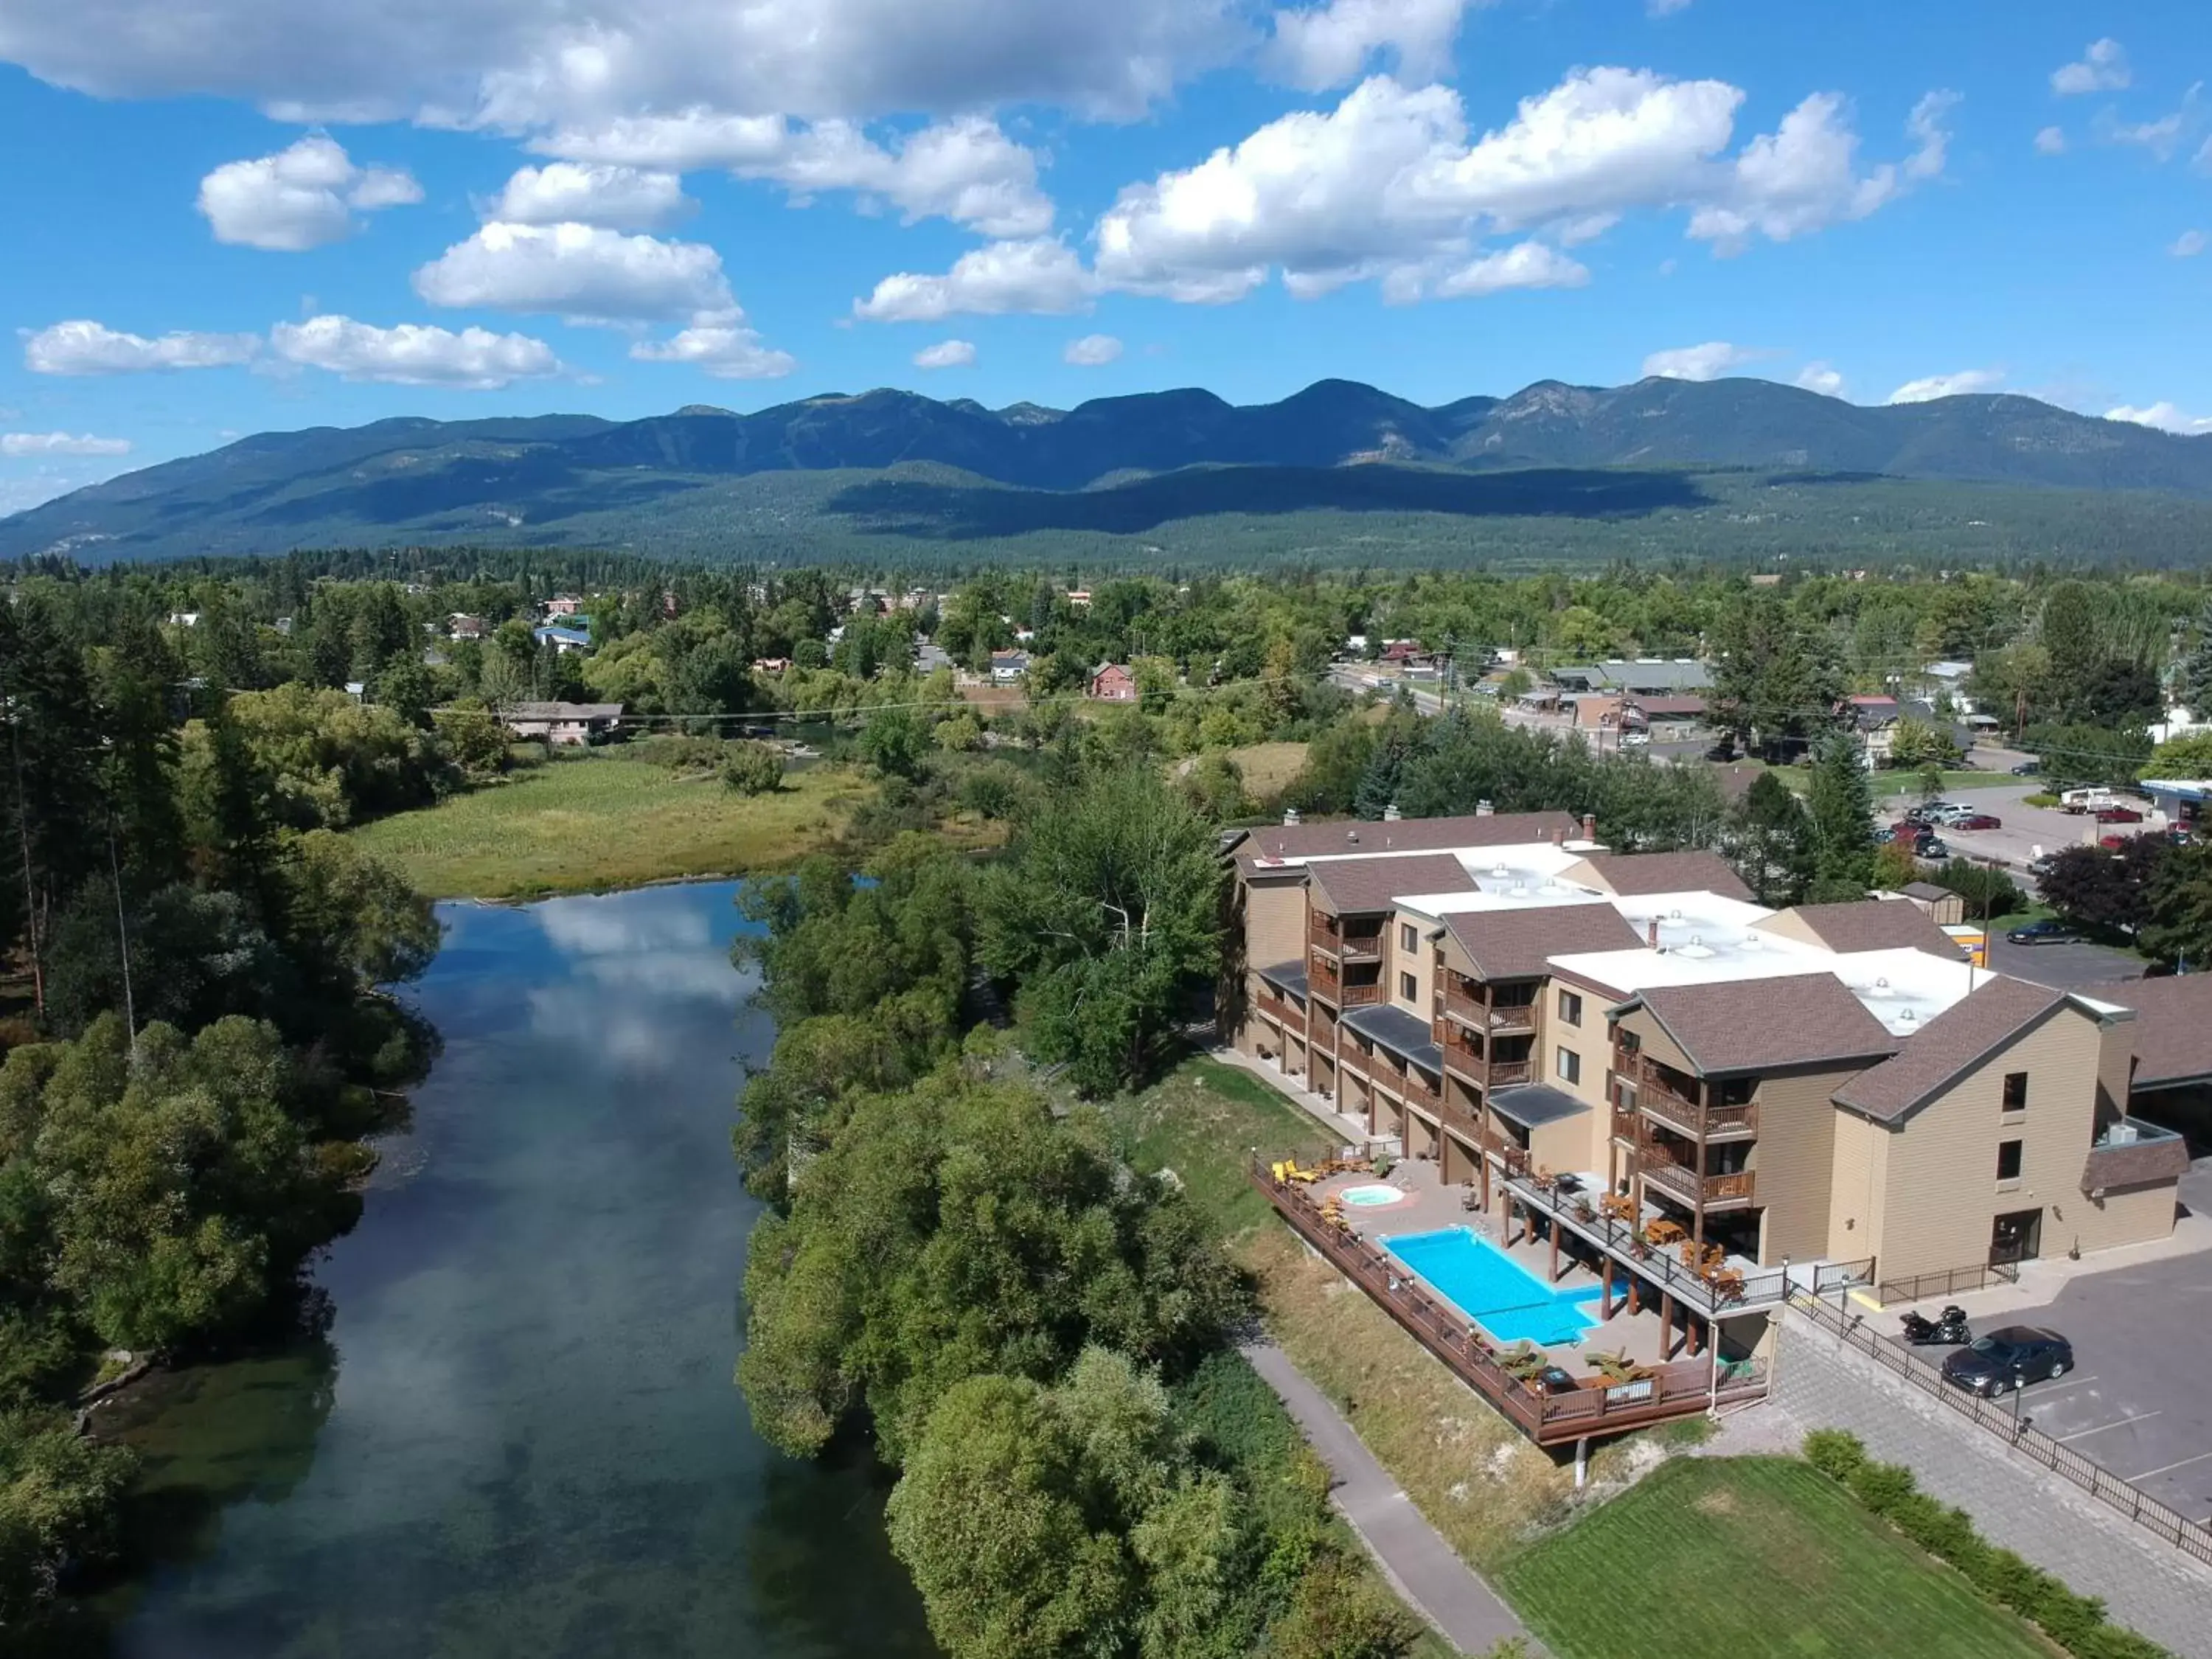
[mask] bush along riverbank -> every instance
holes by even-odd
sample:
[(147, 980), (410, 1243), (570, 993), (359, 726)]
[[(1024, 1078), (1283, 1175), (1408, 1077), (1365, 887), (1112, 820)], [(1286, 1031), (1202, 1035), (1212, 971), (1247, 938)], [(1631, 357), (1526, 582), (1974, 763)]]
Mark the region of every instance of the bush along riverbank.
[(1272, 1395), (1229, 1345), (1253, 1314), (1248, 1282), (1224, 1254), (1212, 1223), (1175, 1183), (1137, 1176), (1115, 1155), (1106, 1125), (1089, 1106), (1057, 1113), (998, 1030), (969, 1023), (972, 975), (1012, 992), (1024, 1045), (1075, 1080), (1109, 1087), (1159, 1054), (1182, 996), (1206, 971), (1218, 877), (1208, 824), (1174, 800), (1152, 770), (1096, 775), (1041, 799), (999, 866), (980, 870), (926, 836), (902, 837), (870, 863), (865, 884), (823, 863), (748, 897), (767, 937), (746, 945), (781, 1028), (771, 1065), (747, 1085), (735, 1147), (748, 1182), (772, 1207), (750, 1240), (747, 1342), (737, 1376), (760, 1432), (792, 1455), (814, 1455), (846, 1424), (864, 1425), (898, 1480), (889, 1504), (891, 1543), (922, 1592), (933, 1631), (953, 1659), (1225, 1659), (1261, 1650), (1292, 1659), (1388, 1659), (1423, 1638), (1328, 1509), (1326, 1477)]

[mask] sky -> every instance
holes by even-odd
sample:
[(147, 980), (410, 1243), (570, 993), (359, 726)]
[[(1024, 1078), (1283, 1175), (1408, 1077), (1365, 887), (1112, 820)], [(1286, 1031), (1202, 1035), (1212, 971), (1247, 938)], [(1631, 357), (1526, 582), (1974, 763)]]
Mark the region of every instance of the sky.
[(1271, 401), (1334, 375), (1431, 404), (1550, 379), (1612, 386), (1647, 375), (1759, 374), (1867, 404), (1975, 391), (2019, 392), (2094, 414), (2212, 434), (2212, 9), (2198, 0), (1880, 0), (1857, 8), (1742, 0), (0, 0), (0, 512), (258, 430), (565, 410), (629, 419), (697, 402), (743, 410), (889, 385), (1000, 406), (1203, 386), (1236, 402)]

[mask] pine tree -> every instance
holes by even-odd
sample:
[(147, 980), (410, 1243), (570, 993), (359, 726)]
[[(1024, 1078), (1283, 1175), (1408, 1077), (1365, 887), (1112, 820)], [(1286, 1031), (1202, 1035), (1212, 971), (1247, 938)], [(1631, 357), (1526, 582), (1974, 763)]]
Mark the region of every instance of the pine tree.
[(1860, 747), (1852, 736), (1838, 731), (1824, 738), (1815, 751), (1808, 801), (1814, 875), (1807, 897), (1815, 902), (1847, 902), (1862, 898), (1870, 882), (1874, 843), (1872, 794)]
[(1731, 813), (1729, 860), (1763, 904), (1779, 908), (1799, 902), (1814, 876), (1813, 826), (1803, 802), (1773, 772), (1760, 772)]

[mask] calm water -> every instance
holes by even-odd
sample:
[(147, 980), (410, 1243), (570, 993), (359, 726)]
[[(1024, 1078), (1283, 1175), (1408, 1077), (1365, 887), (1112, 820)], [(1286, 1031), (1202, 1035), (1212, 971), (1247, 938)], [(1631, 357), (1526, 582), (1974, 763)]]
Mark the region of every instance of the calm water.
[(931, 1655), (916, 1601), (883, 1540), (881, 1480), (855, 1459), (841, 1467), (791, 1464), (753, 1438), (730, 1377), (738, 1341), (744, 1238), (753, 1216), (727, 1152), (740, 1056), (764, 1056), (773, 1033), (726, 956), (738, 924), (729, 884), (703, 884), (506, 909), (445, 906), (446, 946), (418, 992), (446, 1046), (405, 1134), (392, 1142), (359, 1227), (334, 1247), (316, 1276), (335, 1309), (327, 1340), (185, 1376), (137, 1431), (167, 1560), (114, 1602), (98, 1651), (122, 1659), (641, 1656), (744, 1656), (765, 1659)]

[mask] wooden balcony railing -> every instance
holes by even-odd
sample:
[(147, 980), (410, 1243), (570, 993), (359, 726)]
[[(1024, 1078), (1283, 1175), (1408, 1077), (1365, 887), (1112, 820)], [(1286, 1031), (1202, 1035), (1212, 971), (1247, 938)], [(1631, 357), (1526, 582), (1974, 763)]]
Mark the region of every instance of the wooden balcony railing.
[(1303, 1012), (1279, 997), (1263, 994), (1255, 1000), (1254, 1008), (1261, 1017), (1273, 1019), (1290, 1031), (1303, 1034), (1306, 1029), (1306, 1016)]
[(1371, 1061), (1354, 1045), (1346, 1045), (1338, 1056), (1338, 1064), (1343, 1071), (1363, 1079), (1369, 1077)]
[(1340, 999), (1340, 1006), (1348, 1007), (1373, 1005), (1382, 1001), (1382, 987), (1378, 982), (1362, 985), (1347, 983), (1343, 987)]
[(1492, 1060), (1487, 1069), (1487, 1085), (1492, 1088), (1529, 1082), (1533, 1076), (1533, 1062), (1526, 1059), (1516, 1060)]
[(1639, 1140), (1640, 1121), (1636, 1112), (1616, 1106), (1611, 1111), (1611, 1133), (1613, 1138), (1634, 1143)]
[(1458, 1040), (1449, 1040), (1440, 1045), (1445, 1068), (1455, 1074), (1480, 1085), (1485, 1079), (1485, 1056), (1478, 1046)]
[(1440, 1104), (1441, 1092), (1438, 1087), (1431, 1085), (1416, 1068), (1408, 1067), (1403, 1076), (1403, 1087), (1407, 1098), (1434, 1108)]
[(1757, 1133), (1758, 1112), (1756, 1103), (1727, 1106), (1701, 1107), (1660, 1087), (1638, 1086), (1638, 1104), (1644, 1112), (1692, 1139), (1716, 1139)]
[(1502, 1036), (1532, 1033), (1536, 1028), (1537, 1011), (1534, 1004), (1493, 1006), (1487, 1012), (1487, 1028), (1492, 1034)]
[(1750, 1201), (1753, 1195), (1753, 1174), (1749, 1170), (1700, 1176), (1696, 1170), (1658, 1155), (1647, 1156), (1640, 1165), (1645, 1180), (1686, 1205), (1704, 1208)]

